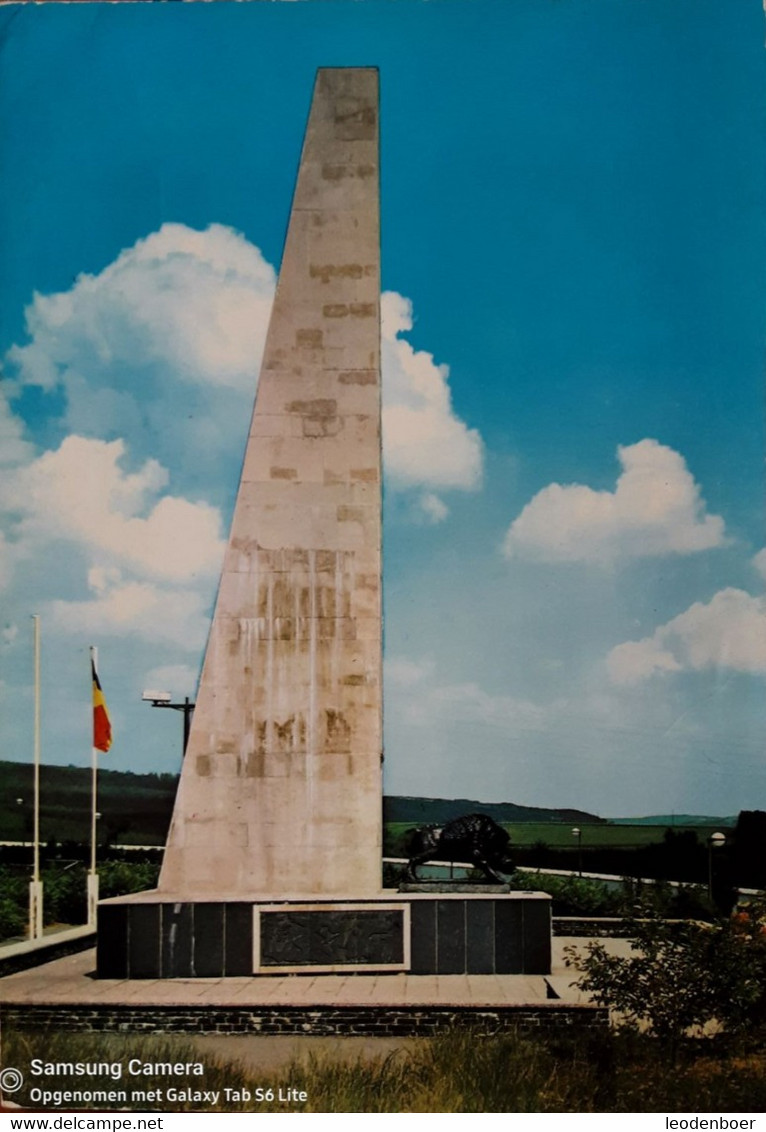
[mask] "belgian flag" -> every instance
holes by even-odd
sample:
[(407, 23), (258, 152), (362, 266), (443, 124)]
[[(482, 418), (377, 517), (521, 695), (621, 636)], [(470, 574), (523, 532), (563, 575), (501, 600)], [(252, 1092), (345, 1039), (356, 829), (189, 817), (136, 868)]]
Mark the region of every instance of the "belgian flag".
[(96, 669), (95, 659), (91, 655), (92, 677), (93, 723), (93, 748), (103, 752), (108, 752), (111, 746), (112, 740), (111, 723), (102, 689)]

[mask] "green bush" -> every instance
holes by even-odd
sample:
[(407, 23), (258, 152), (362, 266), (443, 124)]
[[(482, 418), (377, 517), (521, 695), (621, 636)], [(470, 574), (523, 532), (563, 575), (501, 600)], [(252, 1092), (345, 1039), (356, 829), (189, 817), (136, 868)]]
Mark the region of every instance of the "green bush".
[[(84, 924), (87, 917), (87, 870), (85, 865), (78, 863), (61, 867), (49, 866), (41, 871), (43, 886), (43, 911), (45, 924)], [(99, 866), (99, 891), (102, 899), (156, 887), (159, 870), (159, 864), (145, 861), (117, 861), (106, 861)], [(25, 934), (28, 924), (28, 883), (32, 872), (21, 873), (0, 867), (0, 939)]]
[(99, 883), (100, 897), (104, 899), (154, 888), (157, 886), (160, 864), (146, 861), (129, 861), (113, 860), (103, 863), (99, 868)]
[(15, 936), (25, 934), (28, 921), (28, 912), (20, 906), (20, 902), (4, 894), (0, 894), (0, 939), (8, 939)]
[(691, 921), (671, 923), (658, 917), (630, 921), (632, 956), (612, 956), (601, 942), (591, 942), (583, 952), (574, 947), (566, 948), (567, 964), (581, 973), (577, 984), (598, 1002), (620, 1013), (623, 1023), (635, 1027), (642, 1025), (661, 1038), (675, 1042), (691, 1028), (715, 1021), (729, 1030), (738, 1031), (766, 1021), (766, 937), (759, 911), (713, 925)]
[(48, 868), (42, 872), (41, 877), (43, 884), (43, 908), (45, 924), (54, 923), (75, 924), (84, 923), (87, 917), (86, 874), (84, 866), (78, 865), (63, 869)]
[(633, 916), (639, 911), (648, 915), (658, 915), (670, 918), (712, 918), (712, 909), (705, 891), (694, 885), (675, 887), (661, 881), (646, 884), (633, 878), (623, 878), (620, 888), (587, 878), (572, 875), (561, 876), (521, 871), (512, 876), (512, 886), (517, 890), (546, 892), (553, 897), (553, 914), (560, 916), (606, 917)]
[(16, 872), (5, 868), (0, 868), (0, 939), (4, 939), (25, 934), (28, 922), (28, 906), (29, 894), (28, 879)]
[(613, 916), (621, 914), (624, 906), (624, 897), (622, 892), (609, 888), (603, 884), (589, 879), (572, 876), (561, 877), (535, 873), (516, 872), (511, 879), (512, 887), (522, 891), (539, 891), (549, 893), (553, 898), (553, 915)]

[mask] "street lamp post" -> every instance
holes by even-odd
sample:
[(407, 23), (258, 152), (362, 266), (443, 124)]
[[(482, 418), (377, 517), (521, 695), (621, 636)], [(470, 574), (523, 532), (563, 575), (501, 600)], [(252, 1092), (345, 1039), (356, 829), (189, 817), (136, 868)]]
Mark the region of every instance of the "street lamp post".
[(726, 839), (725, 835), (719, 832), (713, 832), (708, 839), (708, 893), (711, 904), (713, 901), (713, 850), (717, 848), (721, 848), (726, 844)]
[(578, 865), (578, 876), (582, 877), (582, 830), (578, 827), (574, 827), (571, 831), (572, 835), (577, 839)]
[(183, 702), (173, 703), (170, 692), (147, 690), (142, 693), (142, 701), (150, 703), (153, 707), (177, 710), (183, 712), (183, 743), (182, 754), (185, 755), (190, 732), (191, 719), (196, 705), (186, 696)]

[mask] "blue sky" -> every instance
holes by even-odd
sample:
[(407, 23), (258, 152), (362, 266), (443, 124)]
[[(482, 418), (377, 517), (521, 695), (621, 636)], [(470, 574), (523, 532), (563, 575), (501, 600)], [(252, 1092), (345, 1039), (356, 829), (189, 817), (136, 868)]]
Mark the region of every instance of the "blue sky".
[(95, 642), (117, 737), (108, 766), (171, 771), (179, 766), (180, 719), (140, 704), (141, 688), (162, 683), (179, 695), (193, 692), (233, 498), (315, 70), (326, 65), (378, 65), (382, 90), (382, 240), (384, 303), (386, 790), (583, 807), (607, 815), (676, 811), (720, 813), (766, 805), (766, 625), (763, 502), (764, 89), (763, 18), (756, 0), (520, 0), (503, 6), (492, 0), (324, 0), (320, 3), (10, 5), (0, 9), (3, 206), (0, 210), (0, 433), (2, 758), (31, 757), (31, 613), (43, 617), (43, 759), (78, 764), (89, 761), (87, 646)]

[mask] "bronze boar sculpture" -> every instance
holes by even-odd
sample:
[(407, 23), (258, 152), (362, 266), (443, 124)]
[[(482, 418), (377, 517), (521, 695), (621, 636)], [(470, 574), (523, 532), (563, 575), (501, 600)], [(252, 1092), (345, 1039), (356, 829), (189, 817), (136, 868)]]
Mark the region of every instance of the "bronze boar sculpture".
[(510, 836), (488, 815), (475, 813), (452, 819), (441, 825), (430, 825), (414, 830), (408, 848), (409, 859), (405, 870), (404, 879), (410, 882), (418, 882), (416, 867), (430, 861), (464, 862), (472, 864), (481, 870), (486, 878), (493, 883), (506, 883), (498, 872), (511, 873), (514, 867), (509, 851)]

